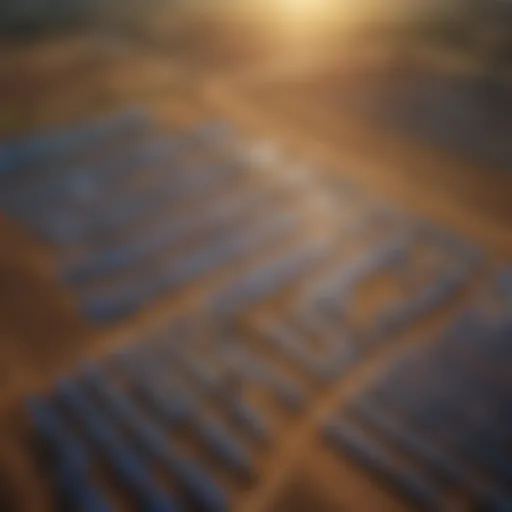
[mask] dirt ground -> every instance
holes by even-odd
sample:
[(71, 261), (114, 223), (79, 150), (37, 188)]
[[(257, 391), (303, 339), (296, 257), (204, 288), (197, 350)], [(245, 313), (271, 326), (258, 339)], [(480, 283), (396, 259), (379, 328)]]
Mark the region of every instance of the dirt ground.
[[(231, 120), (249, 136), (270, 141), (287, 154), (345, 174), (368, 190), (402, 208), (458, 232), (487, 251), (492, 261), (510, 262), (512, 257), (512, 173), (484, 167), (445, 151), (437, 150), (368, 123), (354, 114), (343, 112), (343, 118), (328, 108), (294, 75), (268, 78), (268, 72), (232, 74), (205, 77), (197, 70), (187, 69), (182, 62), (116, 40), (76, 38), (40, 44), (0, 48), (0, 132), (5, 138), (82, 120), (103, 112), (138, 104), (151, 108), (164, 123), (182, 125), (219, 117)], [(73, 368), (85, 356), (99, 356), (152, 321), (151, 316), (143, 314), (123, 325), (99, 332), (82, 319), (69, 293), (57, 285), (51, 249), (38, 242), (5, 217), (0, 217), (0, 390), (1, 467), (0, 508), (4, 510), (47, 510), (45, 486), (38, 480), (28, 457), (19, 454), (25, 422), (20, 406), (27, 394), (46, 389), (61, 375)], [(408, 506), (348, 462), (335, 459), (330, 453), (310, 456), (316, 449), (314, 430), (320, 418), (365, 380), (401, 346), (399, 342), (393, 350), (370, 359), (344, 385), (325, 393), (314, 413), (291, 426), (286, 443), (264, 463), (265, 471), (257, 485), (237, 496), (236, 510), (394, 510), (409, 510)], [(156, 309), (166, 315), (170, 307), (187, 309), (177, 301), (172, 300)], [(343, 482), (344, 492), (340, 493), (336, 482)]]

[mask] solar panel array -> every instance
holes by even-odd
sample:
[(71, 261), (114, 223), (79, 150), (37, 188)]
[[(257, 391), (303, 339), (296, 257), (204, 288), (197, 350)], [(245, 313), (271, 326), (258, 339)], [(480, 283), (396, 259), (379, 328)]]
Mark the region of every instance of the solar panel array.
[[(108, 510), (134, 502), (140, 510), (227, 510), (234, 495), (256, 484), (266, 462), (296, 423), (306, 416), (326, 389), (345, 381), (353, 368), (466, 293), (486, 259), (476, 247), (436, 226), (403, 213), (379, 201), (332, 173), (318, 173), (242, 138), (231, 125), (215, 123), (169, 133), (142, 111), (129, 111), (60, 132), (5, 144), (0, 153), (0, 207), (55, 249), (61, 281), (72, 290), (84, 315), (98, 326), (126, 322), (169, 297), (179, 297), (188, 287), (208, 282), (190, 313), (98, 362), (86, 362), (77, 374), (61, 380), (50, 395), (30, 399), (29, 410), (53, 479), (57, 502), (72, 510)], [(358, 397), (317, 432), (329, 450), (347, 453), (417, 504), (440, 510), (448, 506), (444, 491), (461, 487), (490, 510), (503, 510), (512, 503), (506, 489), (512, 465), (502, 446), (510, 447), (510, 417), (506, 369), (510, 331), (510, 280), (504, 272), (498, 285), (475, 307), (478, 313), (464, 318), (438, 342), (415, 350)], [(427, 475), (400, 466), (389, 447), (418, 463)], [(497, 299), (500, 304), (498, 319), (485, 317), (484, 310)], [(488, 378), (487, 372), (499, 368), (504, 377)], [(466, 359), (487, 368), (482, 375)], [(463, 461), (476, 466), (475, 477)], [(472, 417), (483, 413), (482, 425)], [(488, 477), (477, 478), (479, 467)], [(454, 449), (453, 459), (443, 448)]]

